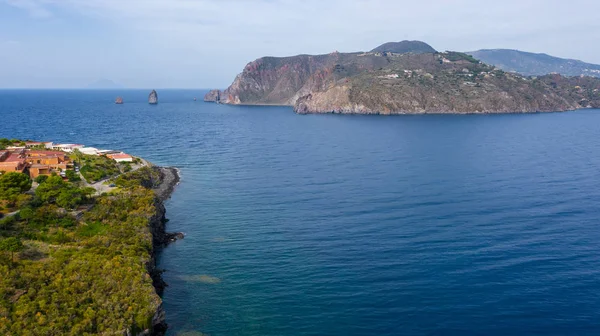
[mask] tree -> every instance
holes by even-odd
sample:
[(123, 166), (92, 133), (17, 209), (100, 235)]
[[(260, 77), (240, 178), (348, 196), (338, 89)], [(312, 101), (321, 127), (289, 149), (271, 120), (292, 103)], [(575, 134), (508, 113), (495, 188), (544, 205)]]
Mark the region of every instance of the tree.
[(27, 194), (21, 194), (17, 196), (15, 200), (15, 204), (17, 209), (20, 209), (31, 203), (31, 202), (33, 198), (31, 195)]
[(0, 149), (5, 149), (7, 147), (12, 145), (12, 143), (9, 139), (5, 138), (0, 138)]
[(45, 182), (48, 178), (48, 176), (46, 175), (38, 175), (40, 176), (36, 177), (35, 182), (38, 182), (36, 183), (41, 184)]
[(60, 176), (50, 176), (44, 183), (40, 184), (36, 190), (36, 196), (43, 202), (54, 204), (64, 208), (71, 209), (75, 208), (85, 200), (91, 193), (85, 189), (78, 188), (72, 184), (64, 181)]
[(0, 176), (0, 199), (11, 201), (14, 201), (17, 196), (21, 193), (25, 192), (31, 189), (31, 180), (28, 175), (22, 173), (16, 172), (8, 172)]
[(63, 189), (66, 188), (67, 183), (63, 181), (61, 177), (57, 176), (49, 176), (44, 183), (40, 184), (36, 190), (36, 194), (43, 202), (54, 203), (56, 199), (60, 194)]
[(82, 153), (77, 149), (73, 149), (71, 156), (75, 162), (77, 162), (79, 165), (80, 166), (82, 165), (82, 161), (84, 157), (83, 153)]
[(22, 220), (26, 221), (27, 223), (32, 219), (33, 219), (35, 215), (35, 211), (30, 207), (25, 207), (19, 211), (19, 218)]
[(2, 240), (0, 240), (0, 251), (9, 252), (10, 252), (10, 257), (12, 262), (14, 262), (14, 253), (17, 252), (21, 251), (24, 247), (20, 239), (14, 237), (10, 237)]
[(75, 172), (76, 171), (71, 170), (67, 170), (65, 174), (69, 181), (72, 182), (77, 182), (81, 180), (82, 179), (78, 176), (80, 175)]

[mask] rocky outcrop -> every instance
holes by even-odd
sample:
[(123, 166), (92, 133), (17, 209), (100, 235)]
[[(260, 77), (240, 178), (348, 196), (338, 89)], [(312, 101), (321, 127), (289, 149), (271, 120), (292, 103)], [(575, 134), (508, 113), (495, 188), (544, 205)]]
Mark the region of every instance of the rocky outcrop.
[(302, 55), (282, 58), (270, 57), (261, 58), (246, 65), (242, 73), (238, 75), (230, 87), (219, 93), (219, 102), (227, 104), (260, 105), (284, 105), (293, 106), (298, 98), (329, 84), (334, 80), (379, 68), (387, 64), (387, 59), (374, 53), (341, 53), (335, 52), (330, 54), (313, 56), (309, 55)]
[(149, 96), (148, 100), (149, 104), (158, 104), (158, 96), (156, 91), (154, 90), (153, 89), (149, 95)]
[(204, 101), (207, 102), (211, 102), (220, 103), (221, 90), (210, 90), (204, 97)]
[(123, 98), (121, 97), (117, 97), (115, 101), (115, 104), (123, 104)]

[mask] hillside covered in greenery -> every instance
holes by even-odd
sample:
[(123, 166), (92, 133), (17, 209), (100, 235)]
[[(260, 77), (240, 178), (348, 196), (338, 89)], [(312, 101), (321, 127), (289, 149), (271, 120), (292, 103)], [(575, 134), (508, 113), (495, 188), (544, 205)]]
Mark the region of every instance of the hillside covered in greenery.
[(151, 227), (157, 218), (158, 204), (154, 193), (146, 181), (155, 179), (156, 171), (147, 167), (121, 176), (114, 181), (118, 187), (113, 192), (92, 198), (93, 191), (57, 176), (46, 178), (34, 190), (27, 174), (7, 173), (0, 176), (0, 203), (16, 210), (0, 219), (0, 335), (122, 335), (128, 331), (134, 335), (151, 328), (162, 301), (155, 291), (149, 269), (153, 267), (153, 241)]

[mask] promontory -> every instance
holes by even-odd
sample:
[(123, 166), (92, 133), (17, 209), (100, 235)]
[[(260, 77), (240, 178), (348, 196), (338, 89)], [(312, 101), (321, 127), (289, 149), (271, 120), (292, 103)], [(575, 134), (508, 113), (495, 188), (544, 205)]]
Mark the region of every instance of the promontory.
[(326, 55), (302, 55), (290, 57), (264, 57), (249, 63), (225, 91), (213, 90), (205, 97), (206, 101), (239, 105), (292, 105), (297, 113), (415, 114), (432, 113), (515, 113), (564, 111), (585, 108), (600, 108), (600, 79), (582, 76), (568, 77), (557, 74), (551, 74), (535, 77), (506, 72), (482, 62), (467, 54), (458, 52), (438, 52), (427, 44), (417, 41), (404, 41), (395, 43), (387, 43), (369, 52), (345, 53), (334, 52)]

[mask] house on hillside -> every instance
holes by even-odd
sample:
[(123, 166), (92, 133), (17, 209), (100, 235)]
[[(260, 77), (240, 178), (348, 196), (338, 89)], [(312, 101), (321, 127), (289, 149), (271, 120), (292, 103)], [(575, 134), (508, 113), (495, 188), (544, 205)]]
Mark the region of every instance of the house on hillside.
[(26, 161), (24, 156), (21, 151), (12, 151), (4, 150), (0, 152), (0, 173), (13, 172), (24, 172), (26, 168)]
[(34, 164), (29, 167), (29, 174), (32, 179), (34, 179), (41, 175), (45, 175), (48, 176), (52, 175), (53, 172), (55, 172), (52, 168), (47, 165), (38, 164)]
[(62, 151), (40, 150), (28, 150), (26, 153), (26, 161), (28, 165), (30, 177), (33, 179), (41, 175), (50, 175), (53, 173), (59, 173), (73, 167), (71, 160), (66, 153)]
[(84, 145), (78, 144), (54, 144), (53, 146), (52, 144), (52, 149), (57, 150), (59, 150), (67, 152), (71, 152), (75, 149), (80, 149), (84, 147)]
[(46, 165), (52, 168), (57, 169), (65, 170), (68, 166), (71, 161), (65, 152), (59, 151), (30, 150), (26, 152), (27, 161), (30, 165), (37, 164)]
[(53, 142), (48, 142), (30, 141), (26, 141), (25, 143), (25, 147), (29, 149), (29, 148), (36, 147), (43, 147), (49, 149), (51, 149), (53, 146)]
[(105, 155), (109, 158), (112, 159), (117, 162), (133, 162), (133, 157), (125, 153), (119, 153), (117, 154), (111, 154)]

